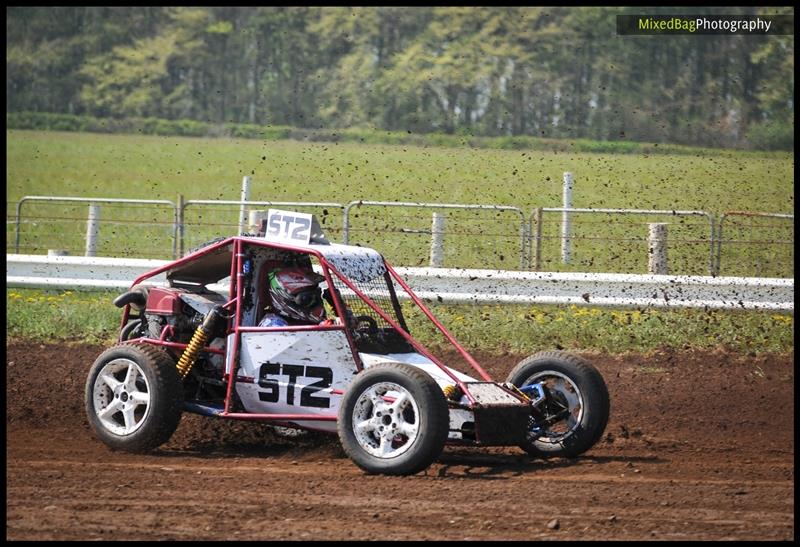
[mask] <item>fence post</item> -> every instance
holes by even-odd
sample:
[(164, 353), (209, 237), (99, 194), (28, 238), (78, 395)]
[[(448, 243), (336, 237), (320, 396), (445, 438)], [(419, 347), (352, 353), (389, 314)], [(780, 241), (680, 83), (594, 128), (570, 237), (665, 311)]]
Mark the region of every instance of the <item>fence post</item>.
[(532, 242), (534, 246), (533, 251), (533, 267), (534, 271), (540, 271), (541, 265), (541, 249), (542, 231), (543, 209), (542, 207), (537, 207), (534, 211), (534, 217), (533, 217), (535, 225), (534, 234), (532, 238)]
[(520, 264), (520, 271), (529, 270), (531, 266), (530, 245), (530, 231), (529, 233), (530, 223), (525, 220), (524, 213), (520, 211), (522, 219), (520, 231), (521, 235)]
[(719, 216), (717, 228), (716, 255), (711, 276), (719, 276), (720, 274), (721, 263), (722, 237), (723, 231), (722, 233), (723, 222), (726, 216), (726, 213), (724, 213)]
[(177, 250), (175, 258), (183, 257), (184, 251), (184, 197), (182, 193), (178, 195), (176, 210), (176, 231), (175, 235)]
[(99, 232), (100, 210), (100, 206), (90, 203), (87, 221), (85, 253), (86, 257), (96, 257), (97, 241), (97, 237)]
[(650, 274), (667, 275), (668, 273), (667, 242), (667, 223), (649, 223), (648, 251), (649, 256), (648, 265), (648, 270)]
[(15, 253), (19, 255), (20, 237), (20, 233), (21, 211), (22, 203), (24, 202), (24, 198), (18, 202), (16, 206), (15, 223)]
[(239, 220), (239, 235), (241, 236), (244, 232), (247, 220), (247, 206), (245, 202), (249, 201), (250, 191), (250, 182), (251, 180), (249, 176), (244, 176), (242, 181), (241, 202)]
[[(562, 211), (562, 239), (561, 260), (563, 264), (569, 264), (571, 259), (570, 222), (570, 213), (566, 211)], [(562, 207), (566, 209), (572, 208), (573, 175), (569, 172), (563, 173), (563, 203)]]
[(444, 250), (443, 243), (445, 218), (444, 214), (435, 212), (432, 215), (432, 232), (431, 239), (430, 262), (430, 267), (438, 268), (442, 267)]

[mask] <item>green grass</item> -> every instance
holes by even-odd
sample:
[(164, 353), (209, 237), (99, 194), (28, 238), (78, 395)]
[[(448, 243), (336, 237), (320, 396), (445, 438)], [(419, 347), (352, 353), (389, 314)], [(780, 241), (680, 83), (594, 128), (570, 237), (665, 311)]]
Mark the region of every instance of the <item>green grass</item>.
[(180, 192), (190, 199), (239, 199), (242, 175), (253, 176), (252, 200), (352, 201), (358, 199), (514, 205), (528, 210), (536, 206), (560, 207), (563, 171), (575, 173), (574, 207), (620, 207), (650, 209), (704, 209), (716, 214), (732, 209), (789, 212), (793, 198), (793, 154), (721, 151), (714, 155), (626, 155), (546, 152), (337, 143), (117, 135), (55, 132), (7, 131), (8, 175), (7, 199), (14, 202), (24, 195), (60, 195), (174, 200)]
[[(616, 353), (632, 351), (645, 352), (661, 348), (685, 349), (690, 348), (722, 348), (743, 353), (769, 351), (780, 352), (793, 351), (793, 316), (785, 313), (750, 311), (675, 309), (621, 309), (568, 306), (498, 305), (440, 305), (432, 306), (432, 311), (462, 343), (471, 348), (481, 348), (518, 353), (528, 353), (543, 349), (589, 350)], [(413, 333), (415, 325), (409, 325)]]
[[(539, 350), (556, 348), (620, 353), (632, 351), (645, 352), (656, 349), (719, 348), (745, 353), (793, 352), (793, 315), (769, 312), (710, 310), (624, 310), (570, 306), (492, 305), (452, 305), (436, 304), (430, 306), (433, 312), (465, 347), (496, 352), (532, 353)], [(38, 341), (67, 341), (112, 344), (118, 332), (121, 312), (111, 304), (117, 292), (50, 291), (23, 289), (7, 289), (7, 339), (21, 338)], [(441, 337), (433, 332), (429, 323), (417, 314), (408, 316), (411, 332), (424, 344), (441, 345)]]
[[(251, 200), (346, 202), (360, 200), (512, 205), (520, 208), (528, 219), (534, 207), (560, 207), (563, 171), (572, 171), (576, 179), (573, 207), (704, 210), (716, 216), (730, 210), (789, 212), (793, 209), (793, 154), (696, 149), (695, 154), (621, 154), (489, 149), (284, 140), (219, 139), (7, 130), (7, 218), (13, 218), (15, 202), (25, 195), (45, 195), (177, 200), (179, 193), (187, 199), (239, 200), (243, 175), (252, 176)], [(574, 216), (573, 264), (560, 264), (560, 214), (547, 214), (543, 220), (542, 269), (552, 271), (647, 272), (647, 222), (669, 221), (671, 273), (701, 275), (708, 272), (709, 226), (703, 218)], [(512, 213), (452, 212), (448, 212), (445, 266), (514, 269), (520, 268), (520, 218)], [(396, 265), (427, 264), (430, 239), (430, 210), (401, 210), (364, 207), (354, 209), (350, 242), (377, 247)], [(100, 255), (122, 255), (172, 259), (172, 212), (168, 209), (102, 205)], [(726, 245), (723, 254), (723, 275), (793, 276), (792, 222), (763, 220), (756, 226), (736, 227), (731, 220), (727, 234), (750, 243)], [(30, 221), (21, 226), (21, 252), (44, 253), (49, 248), (65, 248), (73, 254), (83, 254), (87, 206), (27, 204), (22, 215)], [(235, 233), (239, 207), (217, 208), (191, 206), (186, 209), (185, 250), (216, 236)], [(329, 207), (325, 225), (332, 240), (341, 241), (341, 211)], [(7, 245), (14, 245), (13, 224), (7, 224)], [(774, 238), (786, 241), (782, 244), (763, 243)]]
[(18, 338), (43, 342), (64, 341), (95, 343), (110, 343), (114, 340), (120, 326), (121, 311), (112, 304), (113, 299), (120, 293), (106, 291), (98, 292), (15, 289), (7, 289), (7, 340)]

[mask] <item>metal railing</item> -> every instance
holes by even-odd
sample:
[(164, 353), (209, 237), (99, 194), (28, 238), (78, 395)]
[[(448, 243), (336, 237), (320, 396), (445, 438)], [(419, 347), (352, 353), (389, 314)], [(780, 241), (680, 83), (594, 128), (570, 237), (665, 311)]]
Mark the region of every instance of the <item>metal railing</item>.
[[(714, 267), (715, 275), (719, 275), (721, 268), (721, 263), (723, 243), (727, 240), (723, 239), (723, 225), (726, 219), (739, 218), (755, 219), (762, 218), (785, 220), (791, 220), (792, 224), (789, 228), (793, 231), (794, 214), (735, 211), (729, 211), (720, 215), (717, 225), (715, 262)], [(791, 241), (782, 241), (761, 238), (753, 239), (727, 239), (728, 245), (744, 244), (753, 246), (757, 245), (761, 249), (779, 246), (787, 248), (789, 252), (786, 257), (780, 257), (776, 260), (782, 260), (790, 264), (793, 264), (793, 232)], [(774, 224), (756, 226), (751, 222), (747, 227), (740, 227), (752, 234), (761, 228), (765, 228), (771, 232), (776, 228)], [(760, 275), (761, 266), (756, 265), (756, 275)]]
[[(639, 246), (648, 232), (641, 222), (623, 222), (626, 216), (680, 217), (680, 221), (670, 224), (669, 252), (677, 245), (691, 245), (688, 251), (676, 255), (687, 264), (676, 273), (696, 275), (705, 271), (696, 267), (707, 253), (707, 273), (717, 277), (722, 271), (722, 254), (728, 248), (726, 274), (775, 277), (793, 276), (793, 214), (729, 211), (717, 218), (703, 210), (645, 210), (637, 209), (538, 207), (527, 216), (520, 207), (492, 205), (394, 202), (357, 200), (344, 204), (331, 202), (216, 200), (158, 200), (45, 196), (25, 196), (16, 203), (13, 218), (7, 216), (7, 243), (13, 234), (13, 242), (6, 245), (17, 253), (44, 253), (50, 248), (66, 248), (74, 252), (82, 246), (84, 226), (87, 240), (101, 222), (99, 254), (162, 258), (183, 256), (185, 248), (220, 236), (241, 233), (245, 206), (252, 214), (256, 208), (304, 208), (318, 215), (330, 240), (373, 246), (387, 253), (396, 264), (421, 265), (428, 257), (420, 257), (421, 242), (431, 243), (431, 265), (449, 267), (508, 269), (505, 257), (519, 257), (519, 270), (542, 271), (545, 243), (568, 240), (589, 249), (594, 270), (626, 272), (647, 271), (637, 265), (646, 257), (647, 249)], [(577, 231), (563, 232), (563, 215), (577, 219), (583, 214), (594, 220), (571, 222)], [(585, 264), (558, 264), (546, 270), (574, 271)], [(544, 223), (546, 215), (561, 213), (560, 219)], [(445, 234), (447, 238), (448, 260), (442, 260)], [(33, 202), (41, 206), (36, 215), (28, 212)], [(90, 206), (88, 218), (78, 204)], [(438, 244), (440, 255), (435, 262), (433, 250)], [(701, 218), (703, 222), (686, 222), (689, 217)], [(602, 241), (603, 255), (593, 241)], [(137, 231), (137, 237), (131, 237), (131, 226)], [(775, 222), (758, 225), (758, 220)], [(491, 261), (492, 255), (499, 257), (496, 263)], [(91, 209), (100, 205), (102, 212)], [(627, 255), (617, 259), (614, 254)]]
[[(398, 267), (397, 271), (420, 297), (449, 303), (546, 304), (588, 306), (741, 309), (793, 311), (793, 279), (767, 279), (720, 277), (597, 273), (532, 272), (466, 269)], [(8, 287), (91, 289), (108, 288), (127, 289), (134, 279), (147, 272), (165, 266), (169, 261), (114, 258), (80, 257), (51, 257), (36, 255), (7, 255), (7, 282)], [(167, 278), (162, 274), (148, 279), (146, 284), (164, 285)], [(225, 282), (208, 286), (212, 290), (228, 292)], [(397, 296), (403, 299), (404, 291), (399, 291)]]
[[(481, 212), (488, 211), (512, 213), (519, 217), (519, 241), (520, 269), (524, 270), (529, 261), (526, 252), (527, 247), (526, 242), (528, 236), (526, 219), (522, 210), (518, 207), (508, 206), (470, 204), (453, 204), (429, 203), (371, 201), (359, 200), (348, 203), (344, 210), (343, 225), (343, 243), (348, 244), (350, 240), (351, 224), (351, 210), (356, 207), (414, 208), (441, 211), (477, 211)], [(417, 233), (437, 235), (435, 230), (401, 228), (397, 231), (405, 231), (405, 233)], [(484, 237), (508, 237), (507, 234), (488, 234), (484, 231), (478, 234), (474, 233), (469, 235), (480, 235)], [(485, 220), (481, 222), (485, 225)]]
[[(709, 247), (708, 260), (708, 271), (710, 275), (715, 275), (714, 264), (715, 223), (713, 215), (705, 211), (693, 210), (653, 210), (606, 208), (575, 208), (553, 207), (540, 207), (534, 209), (529, 218), (529, 230), (532, 235), (530, 239), (532, 263), (528, 267), (538, 272), (541, 267), (543, 213), (581, 214), (632, 215), (665, 216), (677, 217), (700, 216), (708, 219), (708, 228), (709, 238), (707, 243)], [(561, 240), (566, 238), (573, 239), (580, 239), (580, 237), (572, 235), (567, 235), (563, 233), (555, 238)], [(641, 240), (638, 238), (629, 238), (633, 240)]]
[[(15, 253), (19, 253), (20, 249), (22, 214), (23, 205), (32, 202), (65, 203), (85, 203), (91, 207), (99, 203), (154, 206), (163, 205), (169, 206), (172, 210), (172, 253), (175, 258), (177, 251), (178, 220), (178, 211), (175, 203), (169, 200), (155, 200), (112, 198), (92, 198), (45, 196), (24, 196), (17, 203), (15, 208), (14, 231), (14, 247)], [(131, 220), (117, 220), (117, 222), (144, 222), (139, 219)], [(83, 219), (71, 217), (57, 219), (74, 221)], [(44, 217), (43, 220), (52, 222), (53, 217)]]

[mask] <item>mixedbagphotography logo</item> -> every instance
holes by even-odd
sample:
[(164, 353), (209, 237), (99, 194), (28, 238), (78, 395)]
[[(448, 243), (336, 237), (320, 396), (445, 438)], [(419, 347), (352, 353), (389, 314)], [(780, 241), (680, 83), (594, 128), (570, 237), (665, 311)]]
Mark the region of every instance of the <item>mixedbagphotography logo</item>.
[(682, 34), (713, 35), (725, 34), (732, 35), (794, 35), (794, 15), (760, 15), (756, 16), (736, 15), (617, 15), (617, 34), (624, 35), (659, 35)]

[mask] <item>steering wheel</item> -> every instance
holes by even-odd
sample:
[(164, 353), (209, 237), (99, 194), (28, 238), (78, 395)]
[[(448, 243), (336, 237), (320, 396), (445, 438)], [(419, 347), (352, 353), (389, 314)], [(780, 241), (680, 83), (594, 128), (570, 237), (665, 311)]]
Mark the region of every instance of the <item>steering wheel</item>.
[(358, 329), (361, 323), (367, 323), (367, 331), (370, 333), (375, 333), (378, 331), (378, 327), (377, 323), (375, 319), (369, 316), (365, 315), (360, 315), (355, 317), (356, 324), (355, 328)]

